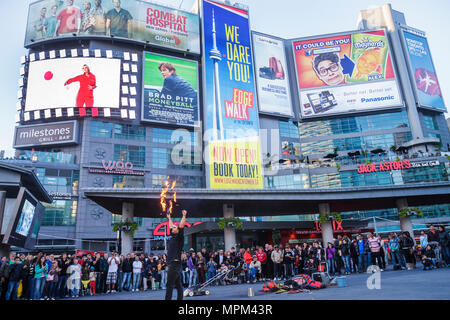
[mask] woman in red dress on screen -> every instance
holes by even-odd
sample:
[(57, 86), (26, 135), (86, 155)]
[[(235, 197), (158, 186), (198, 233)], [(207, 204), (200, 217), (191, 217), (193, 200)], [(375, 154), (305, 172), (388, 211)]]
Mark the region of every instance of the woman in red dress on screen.
[(93, 91), (96, 87), (96, 79), (94, 75), (90, 71), (89, 67), (86, 64), (82, 66), (83, 74), (67, 80), (64, 85), (67, 85), (73, 82), (80, 82), (80, 85), (76, 100), (76, 107), (92, 107), (94, 100)]

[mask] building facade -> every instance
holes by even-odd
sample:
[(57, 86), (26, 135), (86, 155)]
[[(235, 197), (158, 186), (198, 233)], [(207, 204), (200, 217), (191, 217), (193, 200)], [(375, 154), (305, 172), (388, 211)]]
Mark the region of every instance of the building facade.
[[(15, 140), (16, 154), (14, 158), (3, 160), (32, 169), (55, 201), (50, 205), (46, 204), (36, 248), (44, 251), (107, 250), (117, 248), (118, 234), (112, 231), (113, 224), (121, 219), (86, 198), (80, 190), (84, 188), (160, 188), (168, 177), (177, 181), (178, 188), (207, 188), (208, 175), (204, 162), (195, 161), (196, 153), (192, 153), (191, 160), (180, 164), (173, 162), (172, 151), (181, 143), (188, 143), (196, 150), (204, 151), (203, 131), (205, 127), (159, 121), (143, 121), (144, 89), (146, 51), (177, 59), (187, 59), (200, 65), (197, 75), (201, 81), (201, 66), (206, 58), (193, 50), (172, 48), (164, 44), (102, 36), (97, 37), (88, 33), (78, 38), (48, 39), (27, 42), (27, 47), (30, 51), (24, 63), (26, 83), (21, 88), (24, 98), (19, 101), (17, 128), (29, 126), (41, 129), (50, 123), (71, 120), (76, 122), (74, 139), (68, 141), (20, 143), (17, 131)], [(397, 29), (386, 31), (400, 94), (402, 106), (311, 117), (304, 116), (294, 59), (293, 40), (281, 39), (285, 50), (292, 111), (290, 116), (259, 112), (259, 124), (265, 189), (330, 189), (366, 186), (424, 184), (449, 181), (450, 165), (450, 134), (443, 110), (423, 107), (413, 93), (400, 40), (395, 36), (406, 23), (403, 14), (391, 9), (392, 20)], [(72, 57), (121, 59), (120, 95), (121, 99), (120, 111), (112, 109), (110, 117), (104, 110), (98, 117), (90, 110), (85, 117), (81, 113), (64, 113), (60, 118), (54, 110), (36, 117), (36, 111), (25, 107), (30, 93), (32, 57), (43, 55), (43, 61), (52, 59), (52, 52), (64, 50)], [(398, 224), (398, 212), (396, 208), (381, 210), (358, 210), (341, 213), (343, 220), (367, 220), (379, 232), (394, 230)], [(135, 234), (134, 250), (147, 251), (161, 249), (163, 243), (160, 237), (155, 236), (155, 229), (162, 221), (162, 219), (134, 218), (139, 227)], [(450, 204), (431, 204), (422, 208), (423, 216), (412, 219), (416, 229), (425, 228), (431, 223), (449, 224), (450, 218)], [(261, 221), (315, 220), (316, 216), (299, 216), (294, 213), (289, 216), (279, 216), (250, 218), (244, 220)], [(200, 15), (184, 13), (171, 8), (157, 8), (198, 20)], [(202, 98), (206, 93), (198, 87), (199, 109), (203, 110)], [(389, 26), (370, 24), (360, 26), (365, 30)], [(30, 6), (30, 11), (39, 9), (39, 4), (45, 5), (49, 1), (40, 1)], [(214, 221), (216, 217), (188, 220), (189, 222)], [(124, 97), (130, 107), (123, 117)], [(384, 170), (370, 170), (381, 165)], [(185, 129), (182, 135), (176, 129)]]

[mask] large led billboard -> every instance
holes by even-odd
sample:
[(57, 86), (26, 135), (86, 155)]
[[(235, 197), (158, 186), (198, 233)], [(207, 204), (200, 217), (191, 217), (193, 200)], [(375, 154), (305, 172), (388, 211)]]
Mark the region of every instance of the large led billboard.
[(196, 61), (183, 59), (145, 52), (143, 59), (143, 96), (141, 117), (142, 121), (146, 121), (189, 126), (199, 126), (198, 83), (198, 70)]
[(2, 243), (33, 250), (36, 238), (33, 234), (37, 234), (39, 228), (41, 216), (45, 208), (41, 204), (29, 191), (22, 187), (19, 192), (10, 216), (9, 217), (9, 221)]
[(208, 186), (215, 189), (258, 189), (263, 188), (259, 134), (258, 108), (255, 93), (255, 81), (253, 70), (252, 51), (248, 17), (248, 11), (212, 1), (204, 0), (202, 10), (204, 58), (203, 62), (204, 100), (205, 139), (208, 145), (207, 171), (209, 176), (207, 180)]
[(293, 116), (289, 83), (289, 77), (283, 40), (252, 32), (257, 89), (258, 95), (258, 104), (260, 112), (268, 113), (278, 115)]
[(137, 0), (87, 0), (42, 0), (30, 4), (26, 32), (25, 47), (35, 43), (55, 39), (72, 37), (112, 37), (126, 39), (178, 50), (200, 53), (199, 20), (196, 14)]
[(39, 110), (53, 108), (87, 107), (108, 108), (119, 108), (121, 59), (95, 58), (76, 57), (78, 58), (49, 59), (30, 62), (25, 107), (25, 111)]
[(387, 37), (384, 29), (372, 31), (349, 33), (324, 37), (318, 37), (302, 40), (293, 40), (293, 48), (301, 106), (301, 113), (304, 118), (363, 111), (391, 107), (402, 107), (402, 101), (396, 81)]
[(427, 39), (424, 37), (402, 29), (403, 38), (406, 49), (406, 54), (417, 95), (420, 106), (427, 107), (446, 111), (446, 106), (445, 106), (434, 66), (429, 48)]

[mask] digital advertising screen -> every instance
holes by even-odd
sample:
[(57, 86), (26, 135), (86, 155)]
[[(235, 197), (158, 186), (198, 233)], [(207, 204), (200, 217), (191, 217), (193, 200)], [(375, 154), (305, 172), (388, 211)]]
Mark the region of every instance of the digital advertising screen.
[(25, 46), (40, 42), (67, 37), (114, 37), (152, 44), (157, 46), (195, 53), (200, 53), (200, 46), (199, 23), (198, 15), (191, 13), (139, 0), (87, 0), (42, 0), (30, 4), (26, 31)]
[(75, 58), (62, 58), (41, 60), (30, 62), (29, 67), (27, 88), (25, 106), (25, 111), (41, 110), (51, 108), (87, 107), (110, 108), (119, 108), (120, 87), (121, 59), (77, 57)]
[(351, 112), (356, 112), (389, 107), (402, 107), (402, 101), (395, 77), (388, 41), (384, 29), (375, 31), (360, 32), (303, 40), (293, 40), (293, 48), (301, 106), (301, 113), (304, 118)]
[(446, 107), (442, 95), (435, 68), (432, 59), (427, 39), (424, 37), (402, 29), (403, 38), (406, 49), (406, 54), (409, 64), (417, 95), (421, 106), (428, 107), (440, 110), (446, 111)]
[(28, 249), (33, 249), (36, 240), (36, 236), (40, 225), (40, 221), (44, 208), (42, 205), (26, 188), (22, 187), (19, 192), (10, 216), (8, 224), (2, 243)]
[(259, 189), (263, 188), (259, 133), (258, 107), (255, 95), (255, 79), (253, 71), (252, 50), (248, 16), (248, 12), (225, 4), (207, 0), (203, 0), (202, 5), (203, 17), (202, 21), (203, 25), (204, 65), (203, 69), (204, 105), (205, 134), (208, 146), (207, 171), (209, 175), (208, 186), (214, 189)]
[(260, 112), (278, 115), (289, 116), (293, 116), (289, 83), (289, 78), (284, 45), (283, 41), (275, 38), (252, 32), (256, 78), (256, 82), (258, 95), (258, 104)]
[(199, 126), (199, 119), (198, 76), (197, 61), (188, 60), (146, 52), (143, 59), (143, 99), (141, 117), (142, 121), (158, 122), (162, 123), (191, 126)]

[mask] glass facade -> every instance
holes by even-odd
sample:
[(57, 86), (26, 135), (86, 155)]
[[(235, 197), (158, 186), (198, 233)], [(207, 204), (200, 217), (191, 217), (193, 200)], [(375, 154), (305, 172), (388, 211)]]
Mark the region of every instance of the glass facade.
[(435, 130), (439, 130), (439, 127), (437, 122), (435, 118), (436, 117), (430, 116), (425, 116), (423, 117), (425, 126), (428, 129)]
[(361, 136), (330, 140), (321, 140), (301, 143), (301, 148), (304, 155), (323, 153), (332, 153), (336, 151), (371, 150), (380, 148), (388, 151), (393, 146), (398, 146), (412, 139), (411, 132), (402, 132), (398, 133), (365, 136)]
[(167, 144), (177, 144), (185, 140), (185, 136), (189, 135), (191, 140), (191, 146), (197, 145), (198, 137), (198, 132), (188, 132), (184, 130), (179, 133), (173, 134), (177, 130), (171, 129), (157, 128), (153, 128), (152, 133), (152, 142), (156, 143)]
[(79, 170), (54, 169), (52, 168), (36, 168), (35, 171), (36, 175), (45, 188), (48, 192), (67, 193), (74, 195), (78, 195), (79, 177)]
[[(122, 222), (122, 216), (120, 215), (112, 214), (111, 217), (111, 225), (112, 227), (115, 223), (119, 223)], [(134, 216), (133, 221), (137, 223), (140, 228), (143, 224), (144, 220), (144, 218), (140, 217), (135, 217)]]
[(264, 175), (264, 187), (267, 189), (305, 189), (309, 188), (309, 179), (307, 174), (294, 174), (290, 175), (278, 175), (274, 176)]
[(16, 150), (15, 160), (26, 160), (36, 162), (43, 162), (59, 164), (75, 164), (75, 155), (69, 153), (57, 152), (31, 151), (33, 150)]
[(116, 144), (114, 146), (114, 161), (132, 162), (135, 167), (145, 167), (145, 146), (122, 145)]
[[(202, 171), (202, 164), (194, 164), (194, 154), (195, 153), (191, 152), (190, 164), (183, 163), (179, 165), (175, 164), (172, 160), (172, 149), (166, 148), (156, 148), (152, 148), (152, 167), (160, 169), (178, 169), (189, 170)], [(183, 156), (182, 151), (178, 154), (182, 158)]]
[[(203, 177), (201, 176), (181, 176), (179, 175), (175, 176), (171, 175), (170, 178), (171, 181), (176, 180), (177, 182), (177, 187), (182, 188), (202, 188), (203, 186)], [(166, 175), (157, 174), (153, 174), (152, 177), (152, 187), (155, 188), (159, 188), (163, 186), (163, 183), (167, 180), (168, 176)]]
[(145, 141), (146, 135), (146, 128), (142, 126), (139, 126), (127, 124), (122, 124), (98, 121), (91, 121), (90, 126), (90, 137), (110, 138), (130, 140), (134, 140)]
[(144, 188), (145, 186), (145, 177), (143, 176), (123, 175), (114, 175), (113, 178), (113, 183), (112, 187), (115, 188)]
[(396, 112), (361, 116), (357, 116), (324, 120), (319, 120), (308, 122), (303, 122), (299, 123), (299, 130), (301, 138), (326, 136), (339, 134), (352, 133), (361, 133), (369, 131), (373, 131), (397, 128), (402, 128), (409, 127), (409, 123), (406, 112), (405, 110), (400, 112)]
[(78, 202), (74, 200), (55, 200), (50, 204), (42, 203), (45, 209), (41, 223), (42, 226), (74, 226), (76, 221), (77, 209)]
[(296, 122), (295, 123), (291, 121), (279, 121), (279, 125), (280, 135), (281, 137), (298, 139), (299, 137), (299, 130), (298, 126)]

